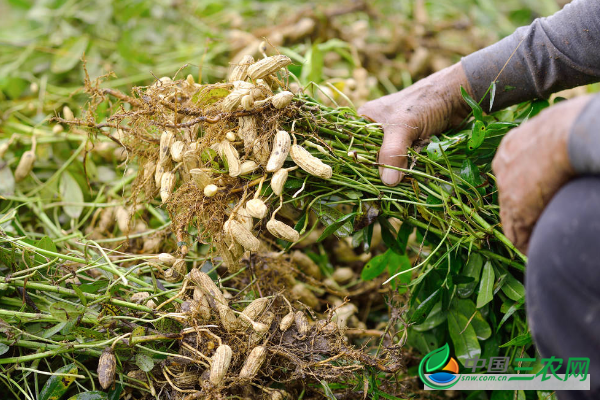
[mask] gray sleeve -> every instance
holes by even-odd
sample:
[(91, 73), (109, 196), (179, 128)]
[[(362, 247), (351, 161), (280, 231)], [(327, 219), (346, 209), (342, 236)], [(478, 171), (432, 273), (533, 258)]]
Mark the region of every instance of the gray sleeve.
[(594, 96), (579, 115), (571, 129), (568, 141), (568, 153), (571, 164), (576, 172), (583, 174), (600, 174), (600, 94)]
[[(534, 98), (545, 98), (557, 91), (600, 81), (600, 0), (575, 0), (551, 17), (537, 19), (529, 26), (519, 28), (511, 35), (493, 45), (476, 52), (462, 59), (462, 64), (477, 101), (481, 100), (492, 82), (497, 79), (493, 111)], [(485, 111), (489, 110), (489, 94), (482, 104)]]

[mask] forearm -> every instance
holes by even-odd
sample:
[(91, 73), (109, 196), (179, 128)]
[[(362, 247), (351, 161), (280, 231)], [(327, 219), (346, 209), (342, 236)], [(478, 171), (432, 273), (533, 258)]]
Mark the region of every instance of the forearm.
[[(462, 59), (462, 64), (476, 99), (481, 101), (492, 82), (496, 81), (496, 92), (492, 110), (497, 110), (519, 102), (535, 98), (545, 98), (557, 91), (600, 81), (600, 0), (576, 0), (551, 17), (538, 19), (529, 26), (517, 29), (514, 34), (493, 45), (472, 54)], [(489, 94), (482, 103), (484, 109), (489, 110)]]

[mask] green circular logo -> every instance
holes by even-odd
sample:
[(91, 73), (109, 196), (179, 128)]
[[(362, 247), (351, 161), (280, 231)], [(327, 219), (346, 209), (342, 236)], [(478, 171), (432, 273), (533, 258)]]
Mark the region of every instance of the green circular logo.
[(423, 383), (433, 389), (444, 390), (448, 389), (455, 385), (459, 380), (458, 372), (459, 368), (456, 360), (450, 356), (450, 349), (447, 343), (444, 346), (429, 353), (423, 358), (419, 365), (419, 376)]

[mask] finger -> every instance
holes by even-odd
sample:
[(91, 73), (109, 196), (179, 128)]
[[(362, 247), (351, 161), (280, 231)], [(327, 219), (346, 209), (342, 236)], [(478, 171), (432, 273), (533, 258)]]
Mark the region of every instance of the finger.
[[(408, 163), (407, 152), (407, 148), (413, 143), (412, 135), (404, 130), (384, 130), (384, 136), (383, 143), (380, 150), (378, 161), (379, 163), (401, 168), (406, 168)], [(400, 171), (393, 169), (383, 167), (379, 167), (379, 171), (382, 182), (388, 186), (396, 186), (402, 179), (404, 174)]]
[(513, 218), (506, 204), (503, 204), (500, 208), (500, 220), (503, 232), (506, 237), (514, 244), (516, 240), (516, 234), (514, 230)]
[(527, 248), (533, 225), (530, 220), (528, 210), (524, 207), (523, 203), (527, 203), (527, 199), (520, 199), (516, 200), (510, 196), (503, 196), (501, 190), (499, 199), (500, 211), (500, 217), (503, 231), (505, 235), (514, 245), (522, 253), (526, 254)]
[(367, 120), (372, 122), (376, 122), (376, 119), (372, 117), (373, 113), (373, 110), (369, 103), (371, 102), (367, 102), (357, 110), (357, 114)]

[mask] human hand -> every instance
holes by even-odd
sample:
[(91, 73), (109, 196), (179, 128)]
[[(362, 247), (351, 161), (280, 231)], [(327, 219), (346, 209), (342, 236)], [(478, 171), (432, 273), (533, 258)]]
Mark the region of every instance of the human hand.
[(572, 100), (562, 102), (543, 111), (537, 116), (509, 132), (502, 140), (492, 164), (499, 192), (500, 215), (504, 233), (520, 251), (526, 254), (530, 235), (537, 220), (553, 196), (575, 173), (568, 156), (568, 139), (574, 122), (589, 100), (590, 96), (583, 96)]
[[(457, 63), (428, 77), (401, 91), (366, 103), (358, 109), (358, 113), (374, 121), (382, 124), (384, 136), (378, 159), (378, 163), (406, 169), (408, 163), (407, 154), (407, 149), (416, 139), (425, 139), (433, 134), (437, 134), (450, 127), (458, 125), (471, 110), (461, 97), (460, 90), (461, 85), (470, 93), (469, 84), (461, 64)], [(403, 177), (403, 173), (397, 170), (380, 166), (379, 171), (382, 182), (389, 186), (396, 186)]]

